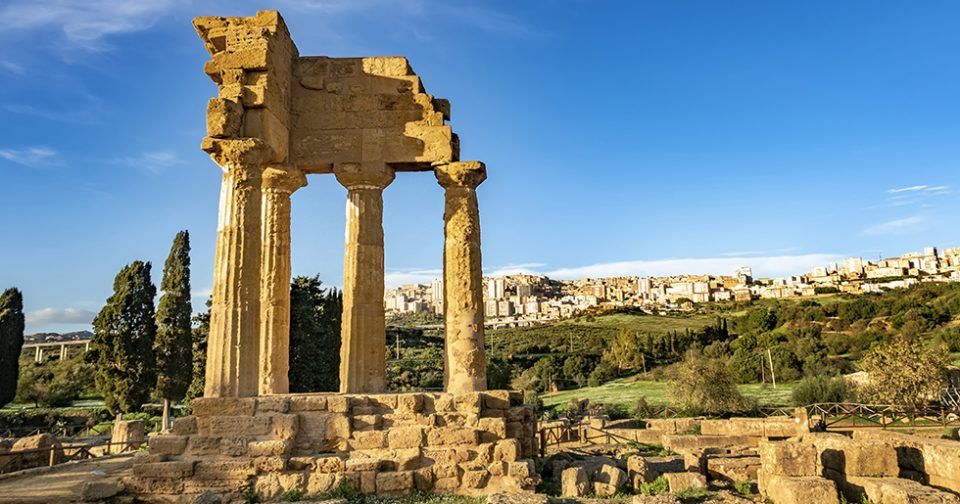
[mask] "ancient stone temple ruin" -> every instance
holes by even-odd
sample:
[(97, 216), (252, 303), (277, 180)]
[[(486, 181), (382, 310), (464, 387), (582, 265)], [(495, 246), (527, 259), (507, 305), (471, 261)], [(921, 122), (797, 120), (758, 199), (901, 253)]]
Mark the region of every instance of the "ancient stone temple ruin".
[[(300, 56), (279, 13), (267, 10), (250, 17), (200, 17), (193, 22), (211, 57), (204, 68), (220, 92), (207, 106), (207, 134), (201, 145), (223, 171), (204, 397), (193, 402), (193, 415), (177, 419), (170, 434), (151, 437), (150, 454), (137, 464), (128, 487), (148, 501), (188, 500), (205, 491), (235, 496), (248, 489), (272, 500), (288, 489), (320, 494), (345, 483), (364, 493), (397, 493), (416, 489), (470, 493), (531, 490), (537, 481), (530, 458), (536, 453), (534, 416), (518, 392), (486, 391), (479, 218), (476, 188), (487, 177), (483, 162), (459, 160), (458, 138), (449, 127), (450, 103), (427, 93), (404, 57), (329, 58)], [(445, 393), (386, 393), (382, 194), (398, 172), (432, 172), (445, 194), (444, 235)], [(309, 175), (333, 175), (347, 190), (340, 394), (288, 394), (291, 193), (306, 185)]]

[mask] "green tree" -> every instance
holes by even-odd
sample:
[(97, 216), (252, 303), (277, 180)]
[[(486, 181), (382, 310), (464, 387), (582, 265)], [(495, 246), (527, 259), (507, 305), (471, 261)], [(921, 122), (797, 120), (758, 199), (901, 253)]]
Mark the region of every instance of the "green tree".
[(153, 301), (157, 291), (150, 278), (151, 266), (149, 262), (135, 261), (119, 271), (114, 282), (114, 291), (93, 322), (94, 332), (88, 359), (96, 365), (95, 379), (97, 388), (104, 398), (106, 408), (113, 414), (138, 410), (149, 397), (156, 380), (153, 347), (156, 334), (156, 321)]
[(10, 402), (16, 396), (19, 371), (19, 359), (23, 345), (24, 321), (22, 294), (17, 288), (9, 288), (0, 295), (0, 407)]
[(869, 374), (869, 382), (864, 393), (874, 401), (887, 404), (906, 406), (916, 409), (930, 401), (939, 398), (946, 383), (946, 372), (949, 356), (941, 346), (926, 347), (919, 339), (908, 338), (901, 335), (889, 342), (875, 347), (865, 355), (859, 368)]
[(207, 310), (194, 316), (193, 321), (195, 325), (192, 330), (192, 377), (190, 386), (187, 391), (186, 398), (190, 399), (202, 396), (204, 392), (207, 345), (210, 327), (210, 313), (211, 299), (208, 298), (206, 304)]
[(668, 395), (673, 405), (685, 411), (696, 414), (721, 414), (744, 411), (750, 407), (749, 402), (739, 393), (729, 372), (722, 362), (705, 358), (690, 351), (681, 363), (677, 364), (674, 377), (668, 384)]
[(93, 365), (86, 363), (80, 356), (71, 359), (41, 363), (30, 363), (23, 368), (17, 391), (17, 401), (22, 402), (31, 402), (38, 406), (55, 407), (69, 406), (73, 400), (79, 399), (86, 391), (89, 378), (93, 371)]
[(289, 379), (291, 392), (304, 392), (337, 391), (339, 387), (340, 341), (340, 329), (342, 306), (342, 295), (335, 289), (323, 289), (318, 276), (311, 277), (299, 276), (293, 279), (291, 287), (290, 358)]
[(192, 314), (190, 276), (190, 253), (189, 234), (187, 230), (177, 233), (165, 264), (161, 283), (162, 295), (159, 302), (156, 315), (157, 326), (154, 347), (157, 374), (156, 391), (157, 396), (163, 399), (163, 431), (169, 428), (170, 400), (178, 401), (184, 398), (192, 378), (192, 337), (191, 318)]

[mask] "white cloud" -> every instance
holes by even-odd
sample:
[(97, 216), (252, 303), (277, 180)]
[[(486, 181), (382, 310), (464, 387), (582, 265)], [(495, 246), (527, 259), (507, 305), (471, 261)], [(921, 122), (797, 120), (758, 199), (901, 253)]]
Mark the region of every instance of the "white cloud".
[(907, 217), (891, 220), (870, 226), (863, 230), (862, 234), (872, 236), (902, 234), (921, 230), (927, 222), (927, 217), (920, 215), (915, 215)]
[[(783, 277), (808, 273), (815, 267), (842, 260), (843, 255), (827, 253), (812, 253), (812, 254), (755, 256), (663, 259), (659, 260), (631, 260), (551, 269), (542, 263), (530, 263), (487, 268), (483, 273), (487, 276), (501, 276), (521, 273), (543, 275), (556, 279), (573, 280), (583, 278), (630, 276), (666, 276), (686, 274), (693, 275), (732, 275), (740, 266), (751, 266), (755, 275), (763, 277)], [(426, 284), (442, 275), (442, 269), (420, 269), (391, 272), (386, 273), (386, 287), (393, 288), (409, 283)]]
[(595, 264), (577, 267), (562, 268), (544, 272), (548, 277), (560, 279), (592, 278), (618, 276), (666, 276), (683, 274), (698, 275), (704, 274), (723, 275), (732, 275), (736, 269), (742, 266), (750, 266), (756, 276), (770, 276), (777, 277), (802, 274), (810, 271), (813, 267), (841, 259), (842, 255), (822, 253), (812, 254), (736, 257), (682, 258), (655, 260), (635, 260)]
[(95, 51), (100, 51), (110, 48), (103, 40), (106, 36), (143, 30), (153, 25), (158, 19), (178, 5), (184, 3), (183, 0), (82, 0), (13, 0), (0, 7), (0, 31), (28, 30), (33, 29), (56, 30), (62, 33), (69, 47)]
[(145, 169), (153, 173), (159, 173), (167, 169), (185, 163), (174, 152), (166, 151), (160, 151), (156, 152), (145, 152), (136, 156), (113, 159), (113, 163), (141, 169)]
[(87, 310), (72, 308), (57, 308), (50, 307), (28, 312), (25, 316), (25, 323), (31, 325), (60, 324), (70, 324), (87, 325), (91, 323), (95, 316), (94, 312)]
[(385, 273), (385, 284), (386, 288), (394, 288), (408, 284), (429, 284), (434, 278), (438, 278), (442, 276), (442, 269), (407, 269), (401, 270), (389, 271)]
[(0, 149), (0, 158), (19, 164), (27, 166), (35, 166), (53, 161), (57, 153), (51, 148), (39, 146), (34, 146), (21, 149)]

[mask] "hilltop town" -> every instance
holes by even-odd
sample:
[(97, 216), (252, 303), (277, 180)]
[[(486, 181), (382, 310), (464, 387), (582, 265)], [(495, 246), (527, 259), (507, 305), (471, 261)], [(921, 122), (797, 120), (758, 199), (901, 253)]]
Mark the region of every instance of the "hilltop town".
[[(633, 276), (563, 280), (552, 279), (543, 275), (521, 274), (496, 277), (484, 277), (484, 305), (487, 324), (493, 326), (523, 326), (569, 318), (587, 310), (632, 307), (658, 311), (690, 309), (694, 303), (806, 297), (832, 293), (862, 294), (907, 287), (923, 282), (960, 282), (960, 247), (947, 248), (941, 252), (935, 247), (925, 247), (922, 252), (908, 252), (901, 256), (873, 261), (855, 257), (813, 268), (809, 273), (783, 278), (755, 278), (749, 265), (739, 268), (731, 275), (682, 275), (662, 277), (643, 277)], [(435, 278), (429, 285), (411, 284), (385, 291), (385, 306), (388, 313), (443, 313), (443, 281)]]

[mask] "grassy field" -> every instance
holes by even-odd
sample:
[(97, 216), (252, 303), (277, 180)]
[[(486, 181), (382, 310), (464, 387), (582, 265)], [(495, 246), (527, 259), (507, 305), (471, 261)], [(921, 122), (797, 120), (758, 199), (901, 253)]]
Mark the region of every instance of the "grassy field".
[[(565, 403), (571, 399), (588, 399), (593, 402), (608, 404), (620, 404), (632, 409), (639, 398), (644, 397), (649, 404), (656, 405), (666, 405), (670, 403), (667, 397), (667, 382), (634, 380), (630, 378), (609, 382), (600, 386), (569, 390), (543, 395), (542, 399), (546, 407)], [(784, 383), (775, 388), (770, 385), (752, 384), (738, 385), (740, 392), (745, 396), (755, 398), (760, 405), (790, 405), (794, 383)]]

